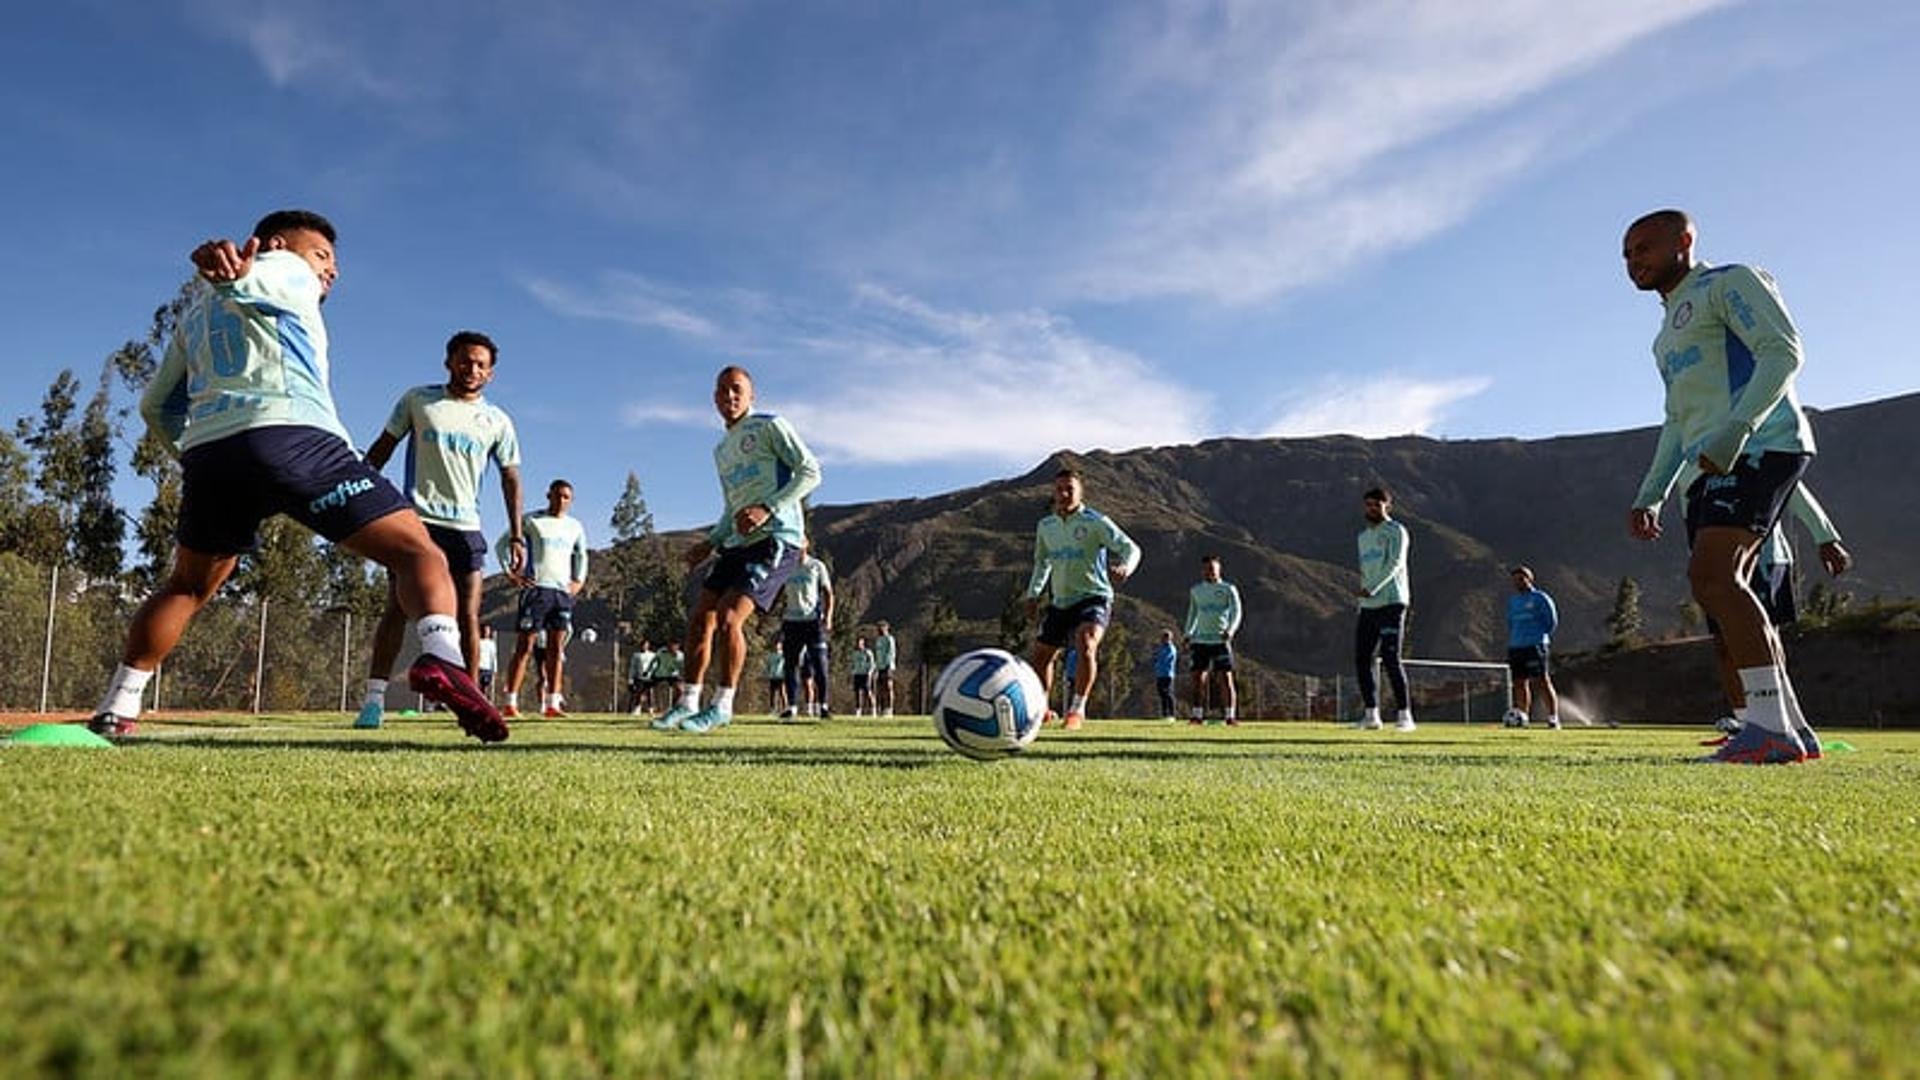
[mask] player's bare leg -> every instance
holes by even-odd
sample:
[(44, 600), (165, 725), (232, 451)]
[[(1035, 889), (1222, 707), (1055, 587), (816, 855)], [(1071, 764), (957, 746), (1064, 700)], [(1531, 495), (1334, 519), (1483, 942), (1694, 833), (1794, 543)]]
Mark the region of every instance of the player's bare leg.
[[(1712, 525), (1697, 532), (1689, 564), (1689, 581), (1694, 599), (1717, 625), (1728, 658), (1736, 670), (1747, 702), (1747, 721), (1760, 730), (1723, 748), (1721, 761), (1793, 761), (1805, 758), (1805, 747), (1788, 712), (1784, 692), (1784, 656), (1759, 601), (1748, 588), (1743, 572), (1749, 570), (1763, 538), (1744, 528)], [(1751, 753), (1747, 743), (1760, 747)]]
[(385, 515), (365, 525), (341, 542), (341, 547), (386, 566), (393, 584), (393, 593), (403, 612), (417, 623), (422, 652), (409, 671), (409, 684), (418, 692), (451, 708), (465, 731), (485, 741), (503, 741), (509, 733), (504, 722), (468, 673), (460, 635), (455, 591), (443, 552), (433, 543), (417, 515), (408, 510)]
[(1098, 672), (1097, 650), (1104, 635), (1104, 626), (1094, 622), (1083, 622), (1075, 629), (1074, 636), (1078, 659), (1075, 666), (1073, 694), (1064, 719), (1064, 728), (1069, 731), (1078, 730), (1084, 722), (1086, 703)]

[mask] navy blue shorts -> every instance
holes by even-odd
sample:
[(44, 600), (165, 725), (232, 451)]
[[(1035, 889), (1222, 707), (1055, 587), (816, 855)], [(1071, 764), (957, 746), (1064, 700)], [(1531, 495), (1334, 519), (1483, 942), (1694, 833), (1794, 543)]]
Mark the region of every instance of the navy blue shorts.
[(781, 637), (783, 649), (799, 650), (827, 644), (827, 636), (819, 619), (810, 620), (784, 620), (781, 625)]
[(770, 536), (754, 544), (722, 550), (703, 583), (701, 589), (721, 594), (736, 593), (750, 597), (759, 611), (766, 612), (779, 595), (785, 583), (801, 563), (802, 549)]
[(541, 630), (570, 632), (574, 598), (566, 589), (536, 586), (523, 591), (520, 601), (516, 629), (522, 633), (536, 632)]
[(486, 544), (483, 534), (478, 531), (462, 530), (429, 523), (425, 526), (429, 536), (446, 557), (450, 572), (457, 580), (465, 575), (485, 572)]
[(1048, 605), (1038, 637), (1039, 642), (1057, 648), (1066, 647), (1075, 629), (1084, 623), (1093, 623), (1103, 627), (1108, 625), (1110, 617), (1110, 601), (1102, 597), (1088, 597), (1064, 609)]
[(183, 489), (176, 538), (187, 549), (209, 555), (235, 555), (257, 549), (260, 524), (279, 513), (287, 515), (328, 540), (339, 543), (375, 520), (399, 511), (412, 511), (408, 500), (337, 435), (314, 427), (282, 425), (251, 429), (189, 449), (182, 456)]
[(1789, 496), (1811, 462), (1811, 455), (1768, 451), (1755, 462), (1743, 456), (1731, 472), (1716, 476), (1703, 474), (1695, 479), (1686, 492), (1685, 518), (1690, 549), (1699, 530), (1710, 527), (1738, 527), (1764, 538), (1775, 526)]
[(1510, 647), (1508, 651), (1508, 663), (1511, 675), (1516, 678), (1537, 678), (1546, 677), (1549, 673), (1549, 647), (1544, 645), (1517, 647)]
[(1191, 670), (1197, 673), (1211, 671), (1231, 672), (1233, 668), (1233, 658), (1230, 643), (1210, 643), (1192, 642), (1189, 647), (1189, 658)]

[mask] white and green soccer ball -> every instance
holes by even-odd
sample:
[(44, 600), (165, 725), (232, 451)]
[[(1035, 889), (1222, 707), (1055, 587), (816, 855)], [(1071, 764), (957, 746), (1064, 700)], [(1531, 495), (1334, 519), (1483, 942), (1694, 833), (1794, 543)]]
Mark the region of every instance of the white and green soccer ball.
[(1528, 714), (1516, 708), (1509, 708), (1502, 717), (1502, 727), (1513, 728), (1525, 728), (1529, 726), (1529, 718)]
[(594, 628), (588, 627), (579, 632), (579, 640), (585, 644), (592, 644), (596, 642), (598, 637), (597, 632)]

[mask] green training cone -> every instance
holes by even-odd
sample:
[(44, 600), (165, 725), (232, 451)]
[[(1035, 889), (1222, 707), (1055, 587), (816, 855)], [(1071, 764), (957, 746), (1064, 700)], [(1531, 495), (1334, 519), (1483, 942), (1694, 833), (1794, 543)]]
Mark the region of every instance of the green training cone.
[(84, 725), (68, 723), (41, 723), (22, 728), (5, 741), (10, 745), (56, 746), (94, 748), (110, 748), (113, 744), (106, 739), (88, 730)]

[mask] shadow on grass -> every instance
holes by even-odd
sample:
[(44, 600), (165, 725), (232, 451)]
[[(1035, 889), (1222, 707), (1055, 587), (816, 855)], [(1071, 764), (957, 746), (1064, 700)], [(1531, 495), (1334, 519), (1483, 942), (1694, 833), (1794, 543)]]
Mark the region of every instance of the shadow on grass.
[[(892, 747), (758, 745), (711, 737), (638, 733), (645, 741), (625, 744), (587, 743), (566, 741), (498, 744), (392, 741), (371, 737), (281, 738), (191, 736), (133, 739), (122, 744), (130, 747), (208, 750), (311, 750), (364, 754), (489, 754), (493, 755), (610, 754), (648, 764), (848, 766), (898, 770), (973, 764), (930, 739), (876, 732), (859, 737), (898, 743)], [(1360, 755), (1344, 752), (1352, 748), (1383, 746), (1376, 739), (1143, 739), (1081, 735), (1052, 740), (1038, 750), (1010, 760), (1052, 767), (1087, 762), (1296, 762), (1306, 765), (1388, 762), (1410, 769), (1475, 767), (1581, 769), (1635, 765), (1695, 765), (1695, 757), (1653, 754), (1540, 757), (1502, 753), (1457, 752)], [(1417, 751), (1431, 747), (1463, 745), (1459, 740), (1426, 740), (1384, 746)]]

